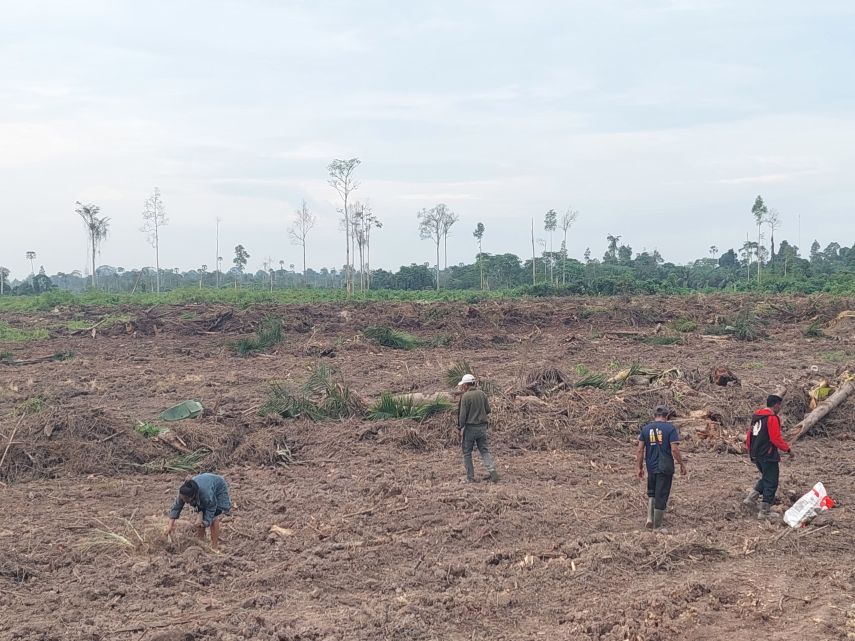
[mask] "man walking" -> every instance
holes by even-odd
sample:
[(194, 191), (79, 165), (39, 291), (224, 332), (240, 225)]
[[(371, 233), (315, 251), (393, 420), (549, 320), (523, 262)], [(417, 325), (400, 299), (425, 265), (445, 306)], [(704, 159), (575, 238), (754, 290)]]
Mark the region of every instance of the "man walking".
[(766, 407), (757, 411), (752, 418), (752, 424), (746, 435), (746, 445), (751, 461), (755, 463), (761, 475), (754, 488), (744, 500), (743, 505), (750, 510), (757, 509), (757, 499), (762, 498), (758, 513), (758, 519), (778, 519), (778, 514), (771, 511), (779, 483), (779, 473), (780, 451), (785, 451), (792, 460), (794, 455), (790, 446), (782, 437), (779, 415), (783, 399), (777, 395), (768, 395)]
[(465, 374), (457, 387), (462, 388), (463, 394), (459, 401), (458, 426), (462, 434), (462, 444), (466, 474), (466, 482), (475, 482), (474, 467), (472, 459), (473, 448), (477, 446), (483, 463), (489, 474), (489, 479), (496, 483), (499, 479), (492, 457), (490, 453), (487, 432), (490, 409), (487, 396), (483, 391), (475, 387), (476, 379), (473, 374)]
[(675, 459), (680, 468), (680, 472), (684, 477), (687, 472), (679, 448), (680, 437), (675, 426), (668, 421), (672, 411), (666, 405), (658, 405), (654, 411), (654, 421), (645, 425), (640, 431), (636, 457), (638, 478), (644, 479), (644, 465), (646, 460), (648, 476), (647, 487), (648, 507), (646, 527), (657, 529), (662, 526), (675, 470)]
[(227, 483), (223, 477), (212, 473), (202, 473), (183, 483), (179, 489), (179, 493), (169, 514), (170, 522), (166, 532), (167, 537), (173, 532), (177, 521), (185, 505), (189, 505), (200, 513), (200, 520), (196, 527), (196, 536), (204, 540), (206, 528), (210, 528), (211, 546), (214, 550), (218, 550), (218, 536), (221, 516), (230, 512), (232, 506)]

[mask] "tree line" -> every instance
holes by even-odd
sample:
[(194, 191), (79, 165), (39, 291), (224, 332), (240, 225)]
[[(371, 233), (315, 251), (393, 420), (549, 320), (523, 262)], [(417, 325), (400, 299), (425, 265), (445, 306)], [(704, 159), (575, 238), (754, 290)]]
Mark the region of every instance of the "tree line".
[[(758, 194), (750, 210), (752, 223), (757, 227), (756, 240), (748, 237), (740, 247), (721, 252), (711, 245), (708, 255), (681, 266), (667, 261), (657, 251), (636, 253), (619, 235), (607, 234), (604, 255), (596, 259), (588, 247), (581, 261), (567, 256), (568, 233), (580, 214), (570, 207), (561, 215), (553, 208), (545, 213), (541, 224), (531, 218), (531, 256), (485, 253), (482, 246), (489, 229), (479, 220), (472, 231), (474, 262), (449, 265), (447, 241), (461, 217), (443, 202), (415, 212), (418, 235), (433, 244), (435, 262), (413, 263), (393, 271), (371, 268), (371, 234), (384, 227), (368, 200), (357, 201), (359, 158), (333, 160), (327, 167), (328, 182), (340, 200), (340, 227), (345, 237), (344, 265), (316, 270), (306, 267), (310, 234), (317, 221), (305, 200), (293, 215), (287, 238), (301, 250), (302, 268), (298, 273), (293, 264), (267, 257), (255, 273), (246, 272), (251, 256), (242, 243), (235, 246), (230, 268), (224, 271), (219, 239), (219, 218), (216, 222), (216, 252), (212, 270), (206, 263), (188, 271), (160, 267), (160, 239), (168, 220), (162, 195), (157, 186), (143, 204), (141, 228), (154, 250), (154, 266), (135, 269), (96, 264), (96, 256), (108, 236), (110, 222), (97, 204), (76, 202), (74, 211), (82, 222), (87, 239), (87, 262), (92, 264), (88, 275), (75, 271), (50, 275), (34, 269), (38, 254), (31, 249), (24, 254), (32, 267), (28, 276), (10, 281), (9, 269), (0, 266), (0, 294), (24, 295), (58, 289), (78, 292), (87, 289), (121, 292), (158, 292), (179, 288), (342, 288), (350, 295), (371, 289), (410, 290), (436, 289), (479, 290), (509, 289), (527, 286), (547, 291), (587, 294), (647, 293), (698, 290), (842, 291), (855, 292), (855, 245), (848, 247), (832, 241), (824, 250), (814, 241), (806, 258), (786, 239), (775, 245), (775, 231), (781, 227), (782, 216)], [(559, 232), (560, 246), (556, 251), (553, 237)]]

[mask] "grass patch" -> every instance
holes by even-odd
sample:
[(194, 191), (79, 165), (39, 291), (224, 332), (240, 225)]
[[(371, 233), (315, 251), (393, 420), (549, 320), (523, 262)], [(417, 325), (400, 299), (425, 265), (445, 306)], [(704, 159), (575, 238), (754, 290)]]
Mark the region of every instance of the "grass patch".
[(375, 420), (410, 419), (423, 420), (428, 417), (452, 409), (452, 404), (446, 397), (439, 397), (435, 400), (416, 404), (411, 396), (406, 395), (396, 396), (384, 391), (381, 397), (368, 411), (368, 419)]
[(588, 373), (579, 380), (573, 386), (577, 388), (588, 387), (593, 387), (601, 389), (605, 389), (607, 386), (607, 378), (605, 374), (599, 373)]
[(282, 321), (279, 319), (268, 318), (263, 320), (261, 325), (257, 332), (251, 336), (242, 338), (231, 343), (231, 347), (233, 351), (242, 356), (246, 356), (260, 352), (265, 351), (278, 344), (283, 340), (282, 327)]
[(681, 344), (685, 341), (681, 336), (660, 335), (646, 337), (643, 341), (645, 344), (662, 346), (669, 345)]
[(746, 308), (738, 314), (736, 318), (729, 324), (732, 326), (732, 335), (736, 340), (745, 341), (754, 341), (766, 336), (764, 328), (764, 321), (753, 311)]
[(822, 324), (818, 320), (813, 322), (807, 327), (803, 331), (804, 337), (813, 337), (818, 338), (826, 336), (822, 330)]
[(151, 473), (163, 472), (184, 473), (194, 472), (204, 460), (210, 452), (204, 449), (200, 449), (190, 453), (166, 459), (160, 459), (137, 466), (145, 471)]
[(465, 374), (474, 374), (473, 370), (468, 362), (464, 360), (465, 361), (455, 362), (446, 372), (446, 383), (451, 387), (456, 387)]
[(0, 352), (0, 362), (10, 363), (16, 361), (15, 357), (13, 353), (8, 351), (3, 351), (5, 352)]
[(65, 322), (59, 325), (59, 327), (63, 327), (67, 329), (72, 331), (85, 330), (89, 329), (94, 323), (90, 322), (90, 321), (74, 319)]
[(837, 364), (844, 363), (847, 359), (847, 352), (840, 350), (834, 350), (820, 353), (820, 356), (823, 361), (832, 364)]
[(7, 342), (24, 342), (36, 340), (41, 340), (49, 338), (49, 332), (43, 328), (28, 329), (16, 328), (3, 321), (0, 321), (0, 341)]
[(146, 438), (155, 438), (161, 435), (166, 430), (148, 421), (138, 421), (134, 428), (135, 431)]
[(410, 350), (419, 346), (420, 342), (415, 336), (386, 326), (369, 326), (363, 332), (365, 336), (374, 342), (382, 346), (395, 349)]
[(682, 333), (689, 333), (694, 331), (698, 328), (698, 324), (695, 320), (681, 318), (674, 320), (671, 324), (671, 328), (675, 331)]
[(52, 355), (50, 360), (56, 362), (61, 362), (70, 360), (74, 358), (76, 354), (72, 351), (60, 351), (56, 352)]
[(585, 320), (592, 318), (599, 314), (608, 314), (608, 309), (604, 307), (600, 306), (589, 306), (585, 305), (580, 309), (579, 315), (580, 319)]
[(48, 404), (45, 398), (41, 396), (33, 396), (22, 402), (19, 406), (21, 413), (31, 414), (40, 413), (48, 408)]
[(313, 421), (360, 416), (365, 410), (362, 400), (342, 381), (336, 378), (334, 371), (326, 365), (318, 365), (313, 369), (308, 378), (301, 386), (297, 387), (276, 381), (270, 385), (267, 401), (260, 407), (259, 414), (263, 416), (274, 414), (286, 418), (306, 417)]

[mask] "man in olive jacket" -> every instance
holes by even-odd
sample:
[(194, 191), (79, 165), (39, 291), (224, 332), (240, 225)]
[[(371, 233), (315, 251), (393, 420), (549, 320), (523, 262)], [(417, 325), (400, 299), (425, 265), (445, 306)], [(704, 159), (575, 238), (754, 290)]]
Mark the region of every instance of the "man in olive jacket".
[(487, 432), (490, 409), (487, 396), (483, 391), (475, 387), (476, 379), (472, 374), (465, 374), (458, 386), (462, 389), (463, 393), (459, 403), (458, 426), (462, 434), (462, 445), (466, 475), (466, 482), (475, 482), (474, 467), (472, 459), (473, 448), (477, 446), (491, 481), (497, 482), (499, 478), (490, 452)]

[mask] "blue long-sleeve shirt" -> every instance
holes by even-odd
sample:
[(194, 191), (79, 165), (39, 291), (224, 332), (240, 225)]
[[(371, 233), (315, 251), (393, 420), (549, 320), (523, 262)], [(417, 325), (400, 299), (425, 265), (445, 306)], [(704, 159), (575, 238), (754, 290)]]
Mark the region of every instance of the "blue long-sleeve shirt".
[[(232, 507), (227, 483), (223, 477), (212, 473), (202, 473), (193, 478), (199, 489), (197, 495), (190, 505), (202, 514), (203, 523), (207, 528), (211, 525), (218, 508), (222, 512), (227, 512)], [(179, 495), (173, 505), (169, 515), (170, 519), (178, 519), (185, 505)]]

